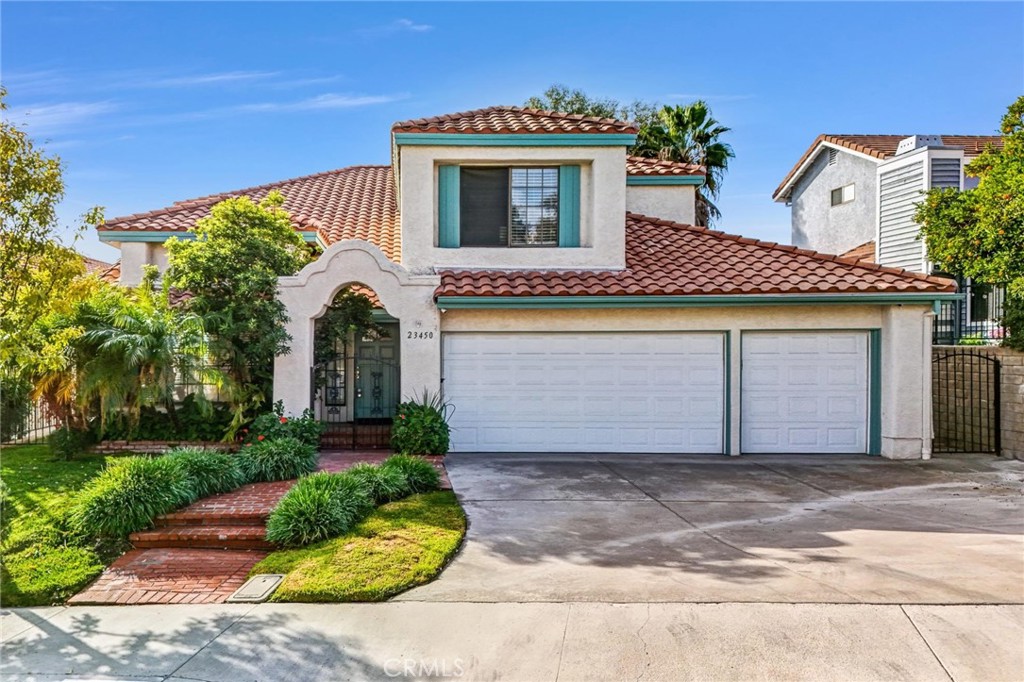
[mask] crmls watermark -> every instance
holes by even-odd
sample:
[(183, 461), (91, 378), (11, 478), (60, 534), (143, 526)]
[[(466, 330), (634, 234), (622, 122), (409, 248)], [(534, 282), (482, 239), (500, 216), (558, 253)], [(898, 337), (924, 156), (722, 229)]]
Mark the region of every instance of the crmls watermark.
[(406, 660), (393, 658), (385, 661), (383, 668), (385, 675), (392, 678), (403, 677), (432, 678), (457, 678), (462, 676), (465, 671), (462, 658), (446, 659), (421, 659), (417, 660), (411, 659)]

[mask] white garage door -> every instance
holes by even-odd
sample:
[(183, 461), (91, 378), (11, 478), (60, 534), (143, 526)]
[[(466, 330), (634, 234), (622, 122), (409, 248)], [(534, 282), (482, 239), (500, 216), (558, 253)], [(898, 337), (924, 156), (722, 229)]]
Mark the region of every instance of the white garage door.
[(451, 418), (453, 450), (466, 452), (648, 452), (723, 453), (724, 381), (724, 340), (722, 334), (674, 333), (451, 333), (444, 336), (444, 390), (446, 399), (455, 407)]
[(817, 332), (813, 333), (745, 333), (742, 338), (742, 388), (741, 427), (742, 451), (746, 453), (865, 453), (867, 449), (868, 397), (868, 334), (864, 332)]

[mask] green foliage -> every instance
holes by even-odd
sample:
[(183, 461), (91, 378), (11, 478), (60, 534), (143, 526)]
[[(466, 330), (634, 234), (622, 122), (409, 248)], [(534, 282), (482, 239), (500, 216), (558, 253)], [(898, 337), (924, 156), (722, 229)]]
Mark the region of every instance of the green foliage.
[(393, 449), (399, 454), (432, 455), (443, 455), (447, 453), (450, 445), (450, 429), (447, 423), (446, 414), (448, 408), (439, 395), (429, 395), (425, 393), (420, 401), (408, 401), (398, 404), (393, 422), (391, 444)]
[(1009, 334), (1004, 337), (1002, 345), (1018, 350), (1024, 351), (1024, 296), (1007, 296), (1004, 302), (1003, 316), (1001, 322)]
[(350, 335), (360, 336), (369, 332), (383, 334), (383, 328), (374, 322), (372, 315), (374, 305), (366, 295), (345, 288), (336, 295), (331, 305), (315, 323), (314, 350), (314, 363), (320, 365), (332, 360), (338, 355), (337, 346), (345, 342)]
[(1000, 126), (1004, 145), (1002, 149), (989, 148), (965, 167), (966, 174), (980, 180), (975, 188), (960, 192), (954, 189), (933, 189), (927, 193), (916, 214), (930, 259), (939, 264), (942, 271), (988, 283), (1007, 286), (1007, 312), (1002, 322), (1009, 332), (1003, 344), (1024, 346), (1024, 317), (1018, 311), (1024, 296), (1024, 209), (1024, 95), (1009, 106)]
[[(74, 279), (84, 274), (84, 266), (79, 256), (58, 242), (57, 208), (64, 196), (63, 165), (58, 157), (45, 155), (26, 134), (3, 115), (0, 119), (0, 274), (0, 366), (8, 368), (14, 366), (36, 320), (50, 309), (52, 297), (58, 298)], [(103, 219), (99, 209), (92, 209), (84, 218), (86, 224), (93, 225)], [(6, 110), (6, 89), (0, 86), (0, 112)]]
[(980, 334), (971, 334), (961, 338), (957, 341), (957, 345), (964, 346), (982, 346), (987, 345), (985, 338)]
[[(144, 406), (139, 409), (137, 423), (124, 414), (113, 415), (107, 419), (102, 437), (112, 440), (208, 441), (217, 441), (223, 439), (233, 419), (233, 415), (229, 406), (219, 403), (212, 403), (190, 393), (179, 403), (175, 403), (175, 410), (173, 414), (156, 406)], [(98, 420), (95, 424), (98, 437), (99, 425)]]
[(211, 353), (218, 362), (227, 366), (236, 414), (235, 427), (241, 427), (246, 411), (263, 403), (271, 382), (274, 357), (288, 351), (287, 317), (285, 307), (277, 298), (277, 277), (294, 274), (310, 260), (309, 252), (301, 236), (295, 231), (288, 213), (282, 209), (284, 198), (279, 192), (271, 192), (257, 204), (247, 197), (231, 198), (213, 206), (209, 216), (199, 221), (194, 228), (195, 239), (185, 240), (171, 238), (166, 244), (169, 256), (168, 281), (175, 287), (192, 293), (185, 306), (204, 319), (210, 338)]
[(4, 376), (0, 374), (0, 442), (8, 442), (24, 436), (25, 430), (25, 423), (33, 408), (34, 402), (31, 398), (31, 384), (26, 378), (16, 375)]
[(237, 457), (229, 454), (190, 447), (172, 449), (164, 456), (177, 462), (191, 483), (197, 498), (202, 498), (236, 489), (247, 482), (246, 477), (239, 464)]
[(93, 434), (88, 430), (66, 425), (51, 432), (47, 437), (47, 443), (54, 457), (68, 461), (85, 452), (94, 442)]
[(440, 484), (440, 475), (434, 466), (429, 462), (419, 457), (399, 454), (391, 456), (381, 464), (381, 469), (389, 469), (397, 472), (403, 477), (410, 492), (415, 494), (433, 491), (438, 489)]
[(308, 409), (304, 411), (301, 417), (290, 416), (286, 417), (283, 413), (283, 403), (279, 401), (275, 404), (273, 412), (260, 414), (248, 428), (243, 430), (245, 435), (243, 442), (248, 444), (266, 441), (279, 440), (283, 438), (293, 438), (309, 446), (318, 447), (325, 425), (319, 420), (314, 418), (312, 411)]
[(698, 165), (705, 168), (707, 173), (705, 185), (698, 191), (697, 225), (709, 225), (722, 216), (712, 200), (718, 197), (729, 162), (735, 155), (730, 145), (719, 139), (731, 130), (714, 119), (707, 103), (701, 99), (685, 106), (666, 106), (659, 110), (655, 119), (649, 124), (641, 127), (635, 147), (630, 151), (635, 155)]
[(379, 505), (406, 497), (412, 493), (412, 488), (403, 470), (399, 467), (385, 467), (363, 463), (353, 466), (345, 472), (360, 481), (369, 492), (375, 503)]
[(157, 516), (171, 511), (197, 499), (196, 491), (180, 462), (170, 457), (127, 457), (112, 463), (84, 487), (76, 497), (71, 510), (72, 525), (88, 536), (122, 538), (133, 532), (147, 528)]
[(624, 105), (617, 100), (610, 98), (592, 98), (580, 89), (571, 89), (561, 84), (554, 84), (547, 89), (542, 96), (531, 97), (525, 103), (525, 107), (571, 114), (631, 121), (636, 123), (642, 127), (652, 122), (656, 115), (657, 105), (636, 100), (629, 104)]
[(248, 481), (253, 482), (287, 480), (296, 479), (311, 472), (316, 468), (317, 458), (317, 448), (290, 437), (275, 439), (245, 445), (238, 455), (239, 463)]
[(301, 546), (338, 536), (346, 532), (373, 508), (373, 502), (369, 492), (361, 480), (346, 473), (336, 474), (320, 472), (302, 478), (279, 502), (269, 517), (266, 536), (269, 541), (284, 546)]
[(379, 507), (346, 535), (307, 547), (273, 552), (253, 568), (250, 575), (262, 573), (282, 573), (286, 577), (271, 599), (277, 602), (341, 602), (385, 600), (412, 587), (429, 582), (441, 572), (461, 545), (466, 526), (465, 517), (453, 492), (446, 491), (415, 496)]
[(66, 518), (71, 501), (79, 488), (103, 468), (103, 456), (89, 455), (71, 462), (54, 460), (45, 445), (3, 447), (0, 457), (0, 475), (8, 488), (8, 496), (0, 517), (0, 604), (5, 607), (48, 605), (61, 602), (78, 591), (99, 574), (105, 563), (124, 550), (122, 546), (96, 545), (70, 532)]

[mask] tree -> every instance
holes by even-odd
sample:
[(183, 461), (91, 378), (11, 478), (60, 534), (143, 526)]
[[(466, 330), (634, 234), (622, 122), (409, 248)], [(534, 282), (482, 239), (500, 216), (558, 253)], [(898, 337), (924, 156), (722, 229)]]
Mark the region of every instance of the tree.
[(631, 152), (635, 155), (704, 166), (706, 173), (706, 183), (698, 192), (696, 221), (698, 225), (709, 225), (721, 217), (721, 212), (712, 201), (718, 197), (729, 162), (735, 155), (730, 145), (721, 141), (720, 137), (731, 130), (720, 124), (712, 115), (706, 102), (700, 100), (685, 106), (666, 106), (659, 110), (655, 121), (640, 128), (637, 143)]
[(524, 106), (566, 113), (629, 120), (638, 125), (637, 143), (628, 151), (633, 155), (699, 165), (705, 168), (707, 173), (706, 184), (697, 192), (696, 221), (697, 225), (709, 225), (722, 216), (713, 202), (719, 196), (721, 185), (728, 168), (729, 160), (735, 156), (731, 146), (721, 141), (720, 137), (731, 130), (714, 119), (706, 102), (699, 100), (684, 106), (662, 106), (637, 100), (626, 106), (611, 98), (591, 98), (583, 91), (556, 84), (548, 88), (542, 96), (530, 97)]
[(631, 121), (642, 127), (653, 122), (657, 112), (657, 105), (637, 100), (625, 105), (612, 98), (592, 98), (580, 89), (570, 89), (566, 86), (554, 83), (540, 96), (530, 97), (523, 105), (530, 108), (596, 117), (617, 119)]
[(946, 272), (990, 284), (1007, 286), (1003, 324), (1010, 333), (1003, 344), (1024, 350), (1024, 95), (1010, 105), (1000, 127), (1003, 138), (1002, 150), (990, 147), (965, 167), (967, 175), (978, 178), (978, 186), (961, 192), (954, 189), (931, 189), (915, 212), (930, 258)]
[(310, 259), (309, 251), (300, 235), (295, 231), (288, 213), (281, 208), (285, 198), (278, 192), (272, 192), (257, 204), (247, 197), (228, 199), (215, 205), (209, 216), (197, 222), (192, 231), (196, 239), (187, 240), (174, 238), (168, 240), (169, 266), (166, 277), (170, 285), (192, 294), (185, 307), (203, 319), (209, 336), (211, 357), (228, 373), (236, 411), (236, 426), (241, 424), (244, 411), (261, 407), (269, 394), (275, 355), (288, 353), (289, 337), (285, 328), (288, 319), (284, 305), (277, 299), (277, 277), (295, 274)]
[[(47, 312), (50, 299), (85, 272), (81, 258), (73, 251), (60, 243), (57, 233), (57, 207), (64, 196), (63, 167), (59, 157), (45, 155), (23, 131), (5, 119), (0, 118), (0, 312), (0, 365), (8, 372), (13, 364), (15, 355), (36, 321)], [(101, 208), (93, 208), (85, 216), (79, 231), (102, 220)], [(6, 89), (0, 86), (0, 111), (6, 110)]]

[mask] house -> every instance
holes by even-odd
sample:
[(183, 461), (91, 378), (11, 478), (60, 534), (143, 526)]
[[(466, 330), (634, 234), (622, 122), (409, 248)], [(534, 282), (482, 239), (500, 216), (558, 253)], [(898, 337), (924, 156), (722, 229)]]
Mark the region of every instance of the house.
[[(791, 207), (792, 243), (797, 246), (929, 274), (935, 272), (913, 216), (922, 194), (932, 188), (970, 189), (978, 180), (966, 176), (963, 167), (988, 146), (1002, 147), (1001, 136), (939, 135), (819, 135), (774, 191), (773, 199)], [(936, 341), (952, 342), (967, 334), (997, 335), (1003, 300), (1003, 290), (963, 280), (960, 284), (965, 296), (963, 302), (951, 302), (944, 307), (936, 324)]]
[[(291, 352), (276, 359), (274, 395), (293, 413), (312, 406), (328, 420), (387, 421), (398, 397), (441, 391), (452, 408), (453, 450), (466, 452), (869, 453), (894, 458), (919, 458), (930, 454), (930, 348), (932, 306), (955, 297), (955, 284), (948, 279), (693, 227), (696, 188), (705, 181), (702, 168), (627, 156), (638, 130), (627, 122), (511, 107), (491, 108), (396, 123), (391, 130), (392, 164), (357, 166), (173, 204), (160, 210), (111, 220), (99, 228), (100, 239), (121, 248), (121, 281), (137, 283), (142, 263), (167, 264), (161, 243), (171, 235), (181, 235), (223, 198), (280, 190), (297, 229), (324, 252), (295, 276), (281, 278), (279, 293), (288, 308)], [(372, 291), (385, 332), (354, 339), (327, 362), (315, 363), (315, 325), (339, 292), (351, 284)]]

